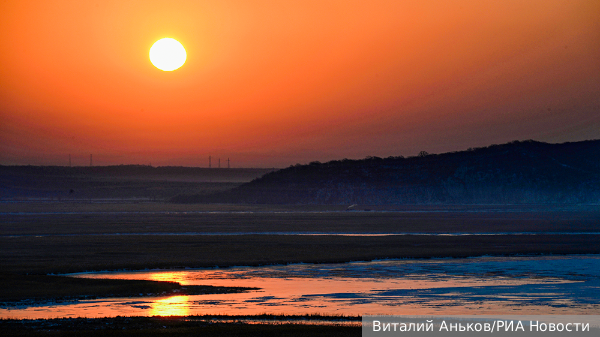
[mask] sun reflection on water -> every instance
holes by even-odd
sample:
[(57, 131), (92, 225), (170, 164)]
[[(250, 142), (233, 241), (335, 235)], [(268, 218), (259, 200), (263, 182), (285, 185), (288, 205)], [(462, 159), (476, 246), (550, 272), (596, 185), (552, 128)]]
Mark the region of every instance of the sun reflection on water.
[(181, 295), (153, 301), (149, 310), (148, 316), (185, 316), (189, 315), (189, 296)]
[(600, 256), (543, 257), (487, 257), (464, 259), (413, 260), (393, 260), (324, 265), (299, 264), (295, 265), (171, 271), (154, 271), (84, 274), (74, 276), (93, 278), (137, 279), (178, 282), (187, 286), (196, 285), (251, 287), (260, 289), (241, 293), (223, 293), (185, 296), (103, 299), (77, 302), (72, 304), (0, 309), (0, 317), (51, 318), (59, 316), (72, 317), (102, 317), (123, 315), (138, 316), (181, 316), (211, 314), (248, 315), (271, 314), (303, 315), (316, 313), (334, 315), (393, 314), (420, 315), (443, 314), (463, 315), (468, 314), (587, 314), (600, 312), (598, 297)]
[(148, 275), (148, 280), (157, 281), (176, 282), (182, 284), (186, 284), (186, 277), (184, 277), (188, 274), (184, 271), (172, 272), (166, 272), (163, 271), (159, 272), (155, 272)]

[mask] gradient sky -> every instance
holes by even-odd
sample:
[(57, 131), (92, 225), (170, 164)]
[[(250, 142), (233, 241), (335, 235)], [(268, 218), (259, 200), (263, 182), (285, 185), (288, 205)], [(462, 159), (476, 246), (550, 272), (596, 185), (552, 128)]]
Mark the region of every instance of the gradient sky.
[[(97, 165), (134, 164), (208, 166), (208, 157), (230, 159), (233, 167), (285, 167), (296, 163), (371, 156), (415, 155), (422, 150), (436, 153), (525, 139), (559, 142), (600, 138), (600, 0), (498, 0), (242, 1), (46, 1), (0, 0), (0, 164), (67, 165), (69, 153), (75, 165), (88, 165), (90, 153)], [(161, 72), (150, 63), (148, 53), (154, 41), (164, 37), (176, 38), (187, 48), (187, 64), (173, 72)]]

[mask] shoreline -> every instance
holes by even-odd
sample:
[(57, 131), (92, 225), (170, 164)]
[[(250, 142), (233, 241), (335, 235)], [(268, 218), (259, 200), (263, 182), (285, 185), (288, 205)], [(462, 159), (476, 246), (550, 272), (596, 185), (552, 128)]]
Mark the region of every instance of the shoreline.
[(95, 274), (106, 273), (126, 273), (149, 272), (156, 271), (156, 272), (179, 271), (210, 270), (234, 268), (252, 268), (267, 267), (288, 266), (310, 264), (336, 264), (357, 263), (380, 262), (391, 261), (414, 260), (456, 259), (494, 257), (498, 258), (505, 257), (509, 258), (514, 257), (533, 257), (554, 256), (558, 257), (575, 256), (600, 256), (600, 253), (585, 253), (577, 254), (573, 253), (557, 254), (520, 254), (515, 254), (493, 255), (488, 254), (480, 255), (454, 257), (442, 256), (421, 257), (415, 258), (410, 257), (404, 258), (377, 258), (369, 260), (352, 260), (332, 262), (297, 262), (251, 265), (243, 265), (239, 264), (223, 266), (205, 267), (185, 267), (142, 269), (99, 270), (57, 274), (46, 274), (50, 276), (65, 276), (69, 277), (75, 275)]
[(165, 296), (216, 294), (235, 293), (256, 290), (258, 288), (199, 285), (182, 285), (176, 282), (162, 281), (136, 280), (102, 279), (93, 279), (72, 277), (65, 275), (24, 275), (0, 273), (0, 308), (13, 308), (38, 306), (48, 304), (69, 304), (87, 300), (114, 298), (120, 297), (125, 298), (137, 298)]
[[(227, 266), (193, 268), (185, 267), (123, 270), (102, 270), (60, 274), (36, 275), (20, 275), (0, 274), (5, 289), (11, 289), (11, 293), (19, 287), (16, 283), (6, 284), (12, 282), (22, 282), (29, 283), (25, 291), (31, 291), (33, 287), (37, 289), (42, 285), (46, 287), (53, 278), (82, 283), (91, 292), (97, 291), (108, 284), (114, 283), (118, 286), (124, 283), (131, 283), (128, 287), (136, 286), (135, 291), (127, 290), (127, 293), (91, 294), (72, 293), (62, 296), (45, 296), (41, 298), (24, 297), (14, 300), (4, 300), (0, 297), (0, 307), (6, 308), (29, 307), (43, 305), (50, 303), (55, 304), (71, 304), (86, 300), (116, 298), (129, 298), (166, 297), (184, 295), (196, 295), (213, 294), (234, 293), (258, 290), (258, 288), (199, 285), (182, 285), (176, 282), (137, 280), (127, 280), (103, 278), (95, 278), (75, 277), (79, 275), (109, 273), (133, 273), (155, 271), (182, 271), (226, 269), (233, 268), (281, 266), (310, 264), (302, 262), (288, 263), (249, 265), (238, 264)], [(563, 256), (598, 256), (600, 253), (592, 254), (516, 254), (494, 255), (489, 254), (472, 256), (448, 257), (394, 258), (386, 258), (367, 260), (352, 260), (335, 262), (313, 263), (311, 264), (338, 264), (372, 262), (384, 261), (409, 260), (460, 259), (466, 258), (503, 257), (526, 257)], [(145, 292), (139, 288), (149, 286), (161, 287), (162, 292)], [(37, 284), (33, 283), (27, 278), (40, 278), (44, 279)], [(96, 283), (102, 283), (99, 287)], [(62, 284), (63, 287), (68, 285)]]
[(600, 254), (600, 234), (548, 235), (541, 234), (533, 236), (510, 235), (426, 236), (417, 235), (360, 237), (352, 236), (280, 236), (276, 235), (214, 236), (195, 237), (183, 236), (74, 237), (22, 237), (12, 238), (0, 237), (0, 243), (4, 247), (0, 254), (3, 273), (44, 275), (51, 274), (65, 274), (106, 270), (129, 270), (226, 267), (233, 266), (254, 266), (299, 263), (339, 263), (353, 261), (368, 261), (380, 259), (433, 258), (459, 258), (488, 255), (500, 256), (553, 254), (557, 255), (578, 254)]

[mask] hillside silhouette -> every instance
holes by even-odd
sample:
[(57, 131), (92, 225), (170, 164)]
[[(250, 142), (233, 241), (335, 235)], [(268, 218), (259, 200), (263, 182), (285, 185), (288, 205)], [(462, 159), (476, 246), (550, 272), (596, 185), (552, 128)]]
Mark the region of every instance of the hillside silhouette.
[(551, 144), (529, 140), (441, 154), (430, 154), (423, 152), (414, 157), (390, 157), (386, 158), (370, 157), (360, 160), (337, 160), (324, 163), (314, 162), (307, 165), (297, 165), (268, 174), (226, 192), (209, 195), (182, 195), (172, 198), (173, 202), (187, 203), (202, 202), (219, 202), (273, 204), (370, 204), (374, 205), (393, 204), (535, 204), (572, 203), (600, 203), (600, 140), (555, 144)]

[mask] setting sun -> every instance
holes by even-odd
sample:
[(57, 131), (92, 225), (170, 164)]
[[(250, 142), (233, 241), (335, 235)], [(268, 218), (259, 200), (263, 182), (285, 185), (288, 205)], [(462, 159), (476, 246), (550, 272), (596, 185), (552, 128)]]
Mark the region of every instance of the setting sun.
[(554, 143), (600, 138), (600, 43), (600, 0), (457, 0), (452, 2), (407, 0), (346, 1), (342, 0), (270, 1), (189, 1), (137, 0), (92, 2), (73, 0), (7, 0), (0, 2), (0, 103), (0, 164), (66, 165), (71, 153), (74, 165), (87, 163), (92, 152), (95, 164), (108, 165), (151, 163), (163, 166), (208, 166), (208, 157), (230, 159), (233, 167), (283, 167), (315, 161), (415, 155), (420, 152), (439, 153), (527, 139)]
[(165, 71), (172, 71), (178, 69), (185, 63), (187, 55), (184, 46), (178, 41), (171, 38), (164, 38), (155, 42), (150, 49), (149, 56), (152, 63), (158, 69)]

